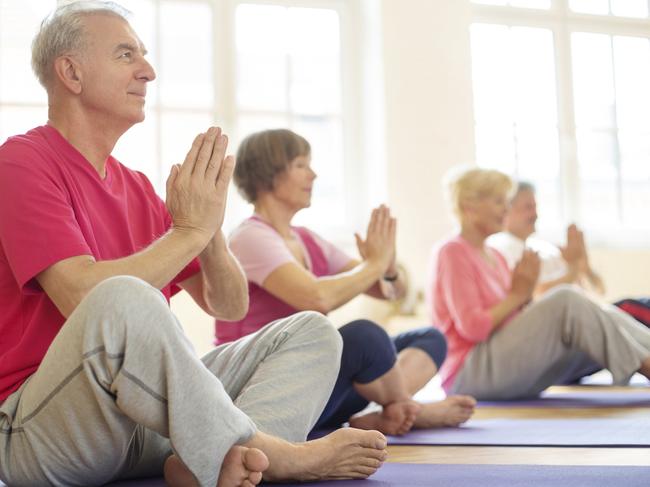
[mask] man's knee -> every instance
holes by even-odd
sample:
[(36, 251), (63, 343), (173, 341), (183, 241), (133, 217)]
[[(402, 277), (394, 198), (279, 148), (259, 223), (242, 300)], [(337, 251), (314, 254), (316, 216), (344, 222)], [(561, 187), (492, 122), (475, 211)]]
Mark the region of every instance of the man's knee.
[(102, 303), (110, 305), (121, 306), (144, 301), (147, 302), (152, 299), (164, 302), (164, 298), (160, 292), (152, 286), (143, 280), (133, 276), (121, 275), (111, 277), (104, 280), (91, 289), (84, 301), (88, 300), (93, 301), (95, 305)]
[(319, 348), (328, 350), (340, 359), (343, 346), (341, 337), (338, 331), (327, 317), (320, 313), (315, 311), (303, 311), (292, 316), (303, 324), (303, 329), (307, 331), (311, 336), (316, 338), (319, 344)]
[(87, 315), (86, 326), (90, 326), (94, 323), (100, 325), (109, 321), (113, 330), (121, 326), (127, 327), (132, 324), (144, 330), (148, 328), (154, 328), (161, 330), (167, 322), (172, 323), (171, 314), (168, 304), (161, 292), (141, 279), (131, 276), (115, 276), (102, 281), (91, 290), (78, 307), (78, 311)]

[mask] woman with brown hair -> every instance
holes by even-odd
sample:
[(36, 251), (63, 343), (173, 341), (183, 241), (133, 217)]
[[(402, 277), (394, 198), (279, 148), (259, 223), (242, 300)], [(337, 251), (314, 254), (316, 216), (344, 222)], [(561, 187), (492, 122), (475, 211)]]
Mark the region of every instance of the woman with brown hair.
[[(363, 293), (381, 299), (392, 299), (402, 297), (406, 289), (403, 277), (395, 263), (395, 244), (396, 222), (385, 205), (373, 210), (365, 238), (355, 235), (361, 259), (355, 260), (307, 228), (294, 226), (290, 223), (297, 212), (310, 206), (315, 174), (310, 164), (310, 145), (304, 138), (288, 130), (280, 129), (255, 133), (245, 138), (238, 150), (234, 180), (242, 195), (254, 205), (255, 212), (232, 233), (228, 245), (241, 264), (249, 281), (250, 308), (246, 317), (238, 322), (217, 321), (216, 325), (217, 343), (230, 341), (255, 331), (272, 321), (303, 310), (312, 310), (327, 313)], [(437, 373), (447, 353), (444, 336), (431, 327), (410, 331), (391, 339), (381, 327), (367, 320), (357, 320), (340, 328), (344, 345), (339, 376), (331, 397), (316, 427), (337, 427), (348, 421), (354, 427), (379, 430), (389, 434), (403, 434), (413, 427), (426, 428), (461, 424), (471, 416), (476, 401), (468, 397), (451, 397), (438, 403), (420, 404), (410, 398)], [(356, 416), (371, 400), (382, 406), (382, 411)]]

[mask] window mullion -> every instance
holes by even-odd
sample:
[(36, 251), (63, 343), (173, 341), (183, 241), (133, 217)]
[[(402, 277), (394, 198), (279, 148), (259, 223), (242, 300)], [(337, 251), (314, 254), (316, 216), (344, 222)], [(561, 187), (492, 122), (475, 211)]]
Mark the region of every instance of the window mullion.
[[(560, 159), (560, 193), (562, 200), (562, 213), (566, 220), (579, 220), (580, 215), (579, 200), (579, 195), (581, 188), (579, 177), (576, 136), (575, 109), (573, 87), (573, 72), (572, 68), (571, 35), (565, 14), (554, 29), (555, 44), (557, 90), (558, 124)], [(566, 0), (560, 0), (566, 5)], [(568, 188), (574, 189), (570, 192)]]
[(617, 84), (614, 45), (614, 36), (610, 36), (610, 47), (612, 70), (612, 79), (614, 95), (614, 98), (612, 110), (612, 132), (614, 136), (613, 145), (613, 155), (616, 172), (616, 191), (617, 211), (620, 223), (624, 222), (623, 221), (622, 170), (619, 137), (617, 98)]
[(236, 80), (238, 69), (235, 58), (236, 46), (236, 41), (234, 25), (235, 19), (236, 2), (229, 0), (213, 0), (213, 36), (215, 49), (213, 49), (213, 78), (215, 85), (215, 96), (214, 117), (218, 123), (223, 124), (227, 131), (234, 133), (236, 129), (237, 112), (236, 99)]

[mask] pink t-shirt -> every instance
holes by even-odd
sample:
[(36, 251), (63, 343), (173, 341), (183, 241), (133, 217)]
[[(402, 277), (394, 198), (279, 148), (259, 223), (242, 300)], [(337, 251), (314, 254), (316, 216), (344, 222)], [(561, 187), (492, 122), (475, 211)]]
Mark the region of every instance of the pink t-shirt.
[[(504, 258), (498, 251), (486, 246), (496, 265), (491, 265), (481, 256), (481, 252), (460, 236), (455, 236), (434, 247), (430, 266), (427, 293), (427, 304), (433, 323), (446, 335), (448, 342), (448, 356), (441, 369), (440, 374), (443, 386), (446, 390), (450, 389), (467, 356), (476, 344), (488, 340), (493, 330), (492, 319), (488, 310), (503, 300), (509, 291), (511, 280), (511, 274)], [(515, 312), (503, 322), (507, 323), (517, 313)]]
[[(263, 326), (274, 320), (288, 316), (297, 311), (285, 303), (280, 301), (262, 288), (263, 283), (274, 270), (287, 263), (299, 263), (285, 243), (281, 235), (260, 217), (256, 215), (241, 223), (232, 233), (229, 240), (229, 247), (242, 266), (249, 282), (249, 291), (250, 303), (248, 312), (245, 318), (237, 322), (217, 321), (216, 326), (217, 344), (231, 341), (258, 330)], [(317, 276), (338, 274), (352, 260), (347, 254), (306, 228), (292, 227), (292, 233), (302, 247), (308, 269)], [(312, 262), (312, 256), (319, 258), (319, 262)]]
[[(0, 148), (0, 310), (0, 402), (19, 387), (37, 369), (49, 346), (65, 320), (53, 303), (40, 287), (35, 276), (55, 263), (74, 256), (91, 255), (98, 261), (125, 257), (143, 249), (168, 230), (171, 220), (164, 203), (155, 193), (153, 187), (143, 174), (129, 169), (111, 157), (107, 162), (107, 174), (103, 180), (89, 162), (51, 126), (41, 126), (22, 135), (9, 138)], [(169, 284), (161, 290), (168, 299), (179, 290), (177, 284), (200, 270), (196, 259)]]

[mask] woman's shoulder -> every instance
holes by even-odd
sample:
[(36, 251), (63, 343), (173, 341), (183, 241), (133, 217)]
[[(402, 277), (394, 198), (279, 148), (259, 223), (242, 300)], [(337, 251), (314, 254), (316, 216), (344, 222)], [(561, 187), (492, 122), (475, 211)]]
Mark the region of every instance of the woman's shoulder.
[(279, 237), (276, 231), (269, 225), (253, 216), (245, 219), (236, 227), (231, 231), (229, 240), (251, 239), (263, 237), (267, 238), (272, 237)]
[(434, 253), (440, 256), (449, 256), (466, 254), (470, 247), (468, 245), (460, 235), (455, 235), (446, 238), (442, 240), (434, 246)]

